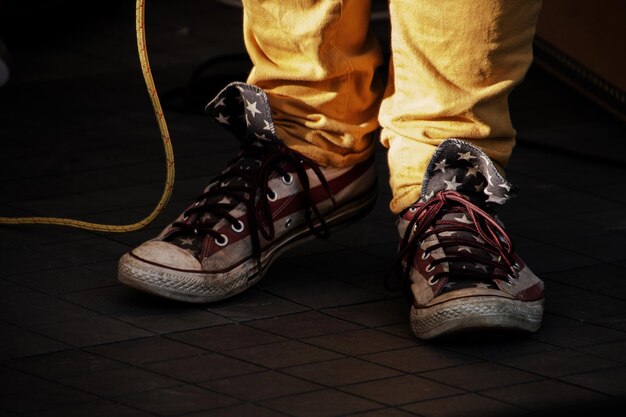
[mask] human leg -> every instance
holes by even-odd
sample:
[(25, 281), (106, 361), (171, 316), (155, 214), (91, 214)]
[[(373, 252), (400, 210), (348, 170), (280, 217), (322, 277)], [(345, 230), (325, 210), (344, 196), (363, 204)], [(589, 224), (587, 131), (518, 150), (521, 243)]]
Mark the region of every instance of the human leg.
[(390, 5), (393, 56), (387, 92), (381, 108), (382, 143), (389, 148), (390, 183), (393, 192), (392, 211), (399, 214), (398, 229), (401, 236), (398, 259), (399, 269), (399, 286), (405, 288), (412, 298), (411, 325), (416, 336), (425, 339), (477, 328), (503, 328), (535, 332), (540, 326), (543, 309), (543, 284), (517, 255), (512, 243), (495, 211), (514, 194), (515, 188), (501, 176), (515, 143), (515, 132), (511, 124), (507, 101), (510, 92), (523, 78), (532, 60), (532, 42), (540, 1), (479, 0), (470, 2), (391, 0)]
[(379, 48), (367, 30), (368, 2), (360, 0), (340, 0), (319, 2), (307, 0), (284, 3), (273, 1), (245, 1), (245, 43), (255, 66), (248, 81), (254, 84), (234, 83), (226, 87), (207, 107), (207, 113), (239, 139), (241, 146), (240, 152), (216, 178), (212, 179), (194, 202), (158, 236), (127, 253), (120, 259), (118, 276), (121, 282), (137, 289), (165, 297), (188, 302), (212, 302), (233, 296), (258, 282), (278, 256), (291, 247), (315, 236), (324, 237), (335, 227), (355, 219), (370, 209), (376, 198), (376, 176), (373, 161), (373, 131), (377, 128), (376, 113), (382, 90), (373, 73), (380, 60)]

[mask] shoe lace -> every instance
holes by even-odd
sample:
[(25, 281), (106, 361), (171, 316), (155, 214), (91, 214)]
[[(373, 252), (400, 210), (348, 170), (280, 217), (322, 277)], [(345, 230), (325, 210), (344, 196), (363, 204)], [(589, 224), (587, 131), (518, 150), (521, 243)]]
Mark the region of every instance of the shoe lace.
[(218, 244), (225, 245), (224, 236), (213, 228), (222, 219), (226, 219), (237, 232), (243, 230), (244, 224), (230, 212), (241, 203), (245, 206), (245, 214), (250, 233), (254, 257), (258, 257), (261, 252), (261, 237), (269, 241), (275, 238), (275, 231), (270, 202), (277, 198), (276, 194), (269, 186), (269, 180), (277, 174), (282, 177), (284, 182), (291, 183), (294, 179), (290, 171), (295, 172), (303, 191), (305, 220), (310, 230), (318, 237), (325, 238), (329, 236), (329, 228), (325, 219), (315, 202), (307, 170), (310, 169), (318, 179), (325, 192), (334, 204), (336, 203), (327, 180), (319, 166), (310, 159), (278, 142), (266, 143), (258, 141), (243, 146), (238, 156), (230, 161), (226, 169), (212, 180), (211, 185), (195, 199), (195, 203), (183, 213), (183, 221), (174, 222), (172, 226), (182, 232), (212, 236)]
[[(430, 260), (429, 269), (441, 263), (470, 262), (483, 266), (482, 273), (476, 271), (480, 268), (469, 270), (448, 268), (448, 271), (438, 272), (428, 281), (432, 285), (442, 278), (449, 277), (490, 281), (494, 279), (502, 279), (510, 283), (512, 279), (517, 278), (520, 266), (513, 257), (514, 249), (512, 241), (502, 226), (487, 212), (456, 191), (442, 191), (427, 201), (417, 203), (408, 210), (414, 215), (409, 222), (400, 243), (397, 255), (392, 262), (390, 269), (396, 271), (395, 280), (389, 271), (384, 279), (387, 290), (396, 291), (409, 288), (410, 274), (418, 249), (429, 236), (436, 235), (438, 242), (425, 249), (422, 256), (427, 259), (433, 250), (443, 248), (444, 257)], [(446, 251), (446, 248), (461, 246), (480, 248), (483, 256), (479, 256), (469, 251)], [(467, 223), (456, 220), (444, 219), (444, 214), (457, 213), (469, 216)], [(451, 237), (455, 234), (443, 232), (469, 232), (473, 239)], [(506, 275), (495, 274), (495, 270), (506, 271)], [(492, 273), (488, 273), (488, 267), (492, 267)]]

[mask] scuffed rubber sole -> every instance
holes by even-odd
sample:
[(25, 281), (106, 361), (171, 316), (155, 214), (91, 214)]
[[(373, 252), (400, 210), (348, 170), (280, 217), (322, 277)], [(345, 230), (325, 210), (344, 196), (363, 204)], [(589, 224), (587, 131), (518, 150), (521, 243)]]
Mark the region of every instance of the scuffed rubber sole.
[(495, 296), (475, 296), (449, 300), (429, 307), (419, 308), (412, 306), (410, 316), (411, 328), (416, 337), (424, 340), (474, 330), (504, 329), (531, 333), (536, 331), (540, 328), (542, 320), (544, 299), (528, 302)]
[[(314, 239), (315, 235), (307, 228), (303, 228), (261, 254), (260, 269), (240, 266), (231, 271), (219, 274), (202, 272), (175, 270), (143, 261), (128, 253), (122, 256), (118, 264), (118, 280), (125, 285), (138, 290), (170, 299), (192, 303), (210, 303), (229, 298), (242, 292), (251, 287), (260, 281), (275, 259), (288, 250), (305, 242)], [(331, 231), (339, 229), (353, 222), (369, 213), (376, 203), (377, 196), (375, 189), (359, 199), (342, 207), (325, 219)], [(238, 268), (248, 272), (236, 273)], [(256, 262), (256, 260), (250, 260), (246, 262)]]

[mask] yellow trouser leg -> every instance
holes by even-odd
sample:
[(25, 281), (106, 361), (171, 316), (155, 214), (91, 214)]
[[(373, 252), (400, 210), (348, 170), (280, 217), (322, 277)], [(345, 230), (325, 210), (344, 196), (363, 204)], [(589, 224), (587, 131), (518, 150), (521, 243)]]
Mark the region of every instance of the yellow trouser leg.
[(373, 152), (374, 140), (372, 132), (378, 128), (377, 115), (384, 87), (375, 77), (375, 70), (382, 62), (379, 45), (369, 32), (370, 0), (244, 0), (244, 39), (254, 67), (247, 81), (267, 91), (272, 107), (279, 136), (289, 147), (301, 152), (323, 165), (348, 166), (366, 159)]
[(392, 61), (389, 80), (379, 117), (382, 143), (389, 148), (388, 157), (393, 195), (390, 207), (394, 213), (400, 212), (418, 199), (423, 175), (435, 147), (448, 137), (460, 138), (479, 146), (502, 168), (506, 165), (515, 143), (515, 133), (510, 120), (507, 99), (512, 88), (522, 80), (532, 60), (532, 41), (542, 0), (389, 0), (392, 29)]

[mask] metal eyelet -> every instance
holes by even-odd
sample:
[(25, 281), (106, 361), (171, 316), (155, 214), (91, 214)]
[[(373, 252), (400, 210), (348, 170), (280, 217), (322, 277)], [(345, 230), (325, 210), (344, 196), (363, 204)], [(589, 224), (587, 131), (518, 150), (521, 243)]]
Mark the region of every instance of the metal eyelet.
[(244, 223), (240, 220), (237, 221), (239, 222), (235, 223), (239, 226), (236, 227), (235, 225), (236, 224), (231, 224), (231, 229), (237, 233), (239, 233), (243, 231), (244, 229)]
[(291, 218), (287, 220), (285, 224), (285, 228), (290, 228), (292, 225), (292, 220)]
[(425, 272), (431, 272), (436, 268), (431, 264), (430, 264), (425, 268)]
[(198, 229), (196, 228), (194, 228), (193, 231), (195, 235), (199, 235)]
[(434, 277), (430, 277), (427, 282), (428, 282), (429, 285), (432, 286), (438, 283), (439, 281), (439, 279), (434, 279)]
[(520, 271), (521, 267), (519, 264), (520, 263), (515, 262), (512, 266), (513, 269), (517, 271)]
[(421, 258), (422, 260), (426, 260), (429, 256), (430, 258), (430, 252), (428, 252), (424, 251), (422, 254)]
[(214, 240), (216, 245), (223, 247), (223, 246), (227, 245), (228, 241), (228, 236), (224, 235), (225, 234), (220, 234), (220, 237), (215, 239)]
[(414, 213), (417, 211), (417, 207), (413, 207), (413, 206), (409, 208), (409, 212)]
[(281, 177), (283, 178), (281, 178), (284, 184), (288, 185), (292, 184), (294, 180), (293, 175), (292, 175), (289, 173), (286, 174)]
[(275, 191), (270, 189), (270, 190), (266, 195), (269, 201), (273, 202), (277, 200), (278, 199), (278, 195)]

